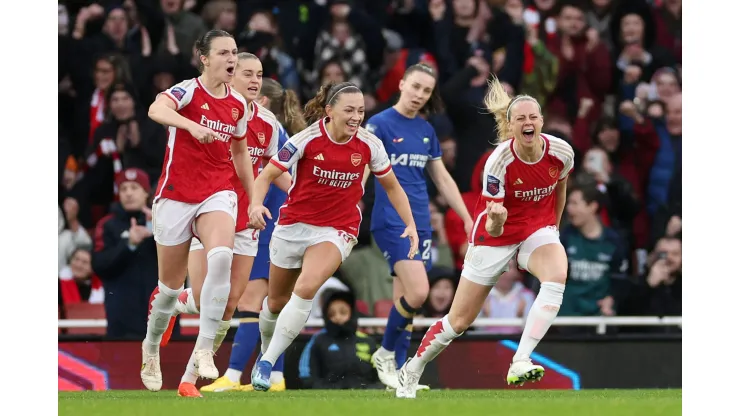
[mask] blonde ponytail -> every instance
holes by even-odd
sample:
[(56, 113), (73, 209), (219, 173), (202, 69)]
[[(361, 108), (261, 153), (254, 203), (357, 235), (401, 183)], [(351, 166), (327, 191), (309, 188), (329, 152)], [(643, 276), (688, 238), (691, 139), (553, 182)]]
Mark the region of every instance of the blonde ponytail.
[(518, 95), (512, 100), (496, 76), (489, 82), (489, 89), (484, 99), (484, 104), (489, 113), (495, 116), (497, 123), (497, 143), (504, 141), (513, 136), (513, 132), (510, 129), (510, 114), (513, 104), (520, 101), (532, 101), (539, 105), (536, 99), (527, 95)]

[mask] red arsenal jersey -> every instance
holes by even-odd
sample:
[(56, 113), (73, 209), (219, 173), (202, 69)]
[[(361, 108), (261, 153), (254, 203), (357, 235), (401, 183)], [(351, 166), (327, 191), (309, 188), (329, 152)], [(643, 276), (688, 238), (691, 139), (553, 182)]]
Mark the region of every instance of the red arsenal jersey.
[(289, 139), (270, 162), (285, 172), (295, 165), (293, 180), (286, 203), (281, 208), (278, 224), (283, 225), (302, 223), (318, 226), (329, 226), (346, 232), (356, 237), (362, 217), (358, 204), (364, 192), (362, 182), (365, 166), (368, 165), (372, 173), (379, 178), (391, 172), (390, 161), (380, 139), (362, 127), (347, 142), (337, 143), (329, 135), (325, 126), (327, 118), (318, 121)]
[(155, 195), (155, 199), (164, 198), (192, 204), (200, 203), (212, 195), (220, 191), (234, 189), (231, 180), (234, 170), (230, 155), (230, 140), (243, 140), (247, 133), (246, 100), (226, 84), (226, 96), (222, 98), (214, 97), (196, 78), (184, 81), (161, 93), (175, 103), (179, 114), (218, 133), (220, 138), (212, 143), (202, 144), (187, 131), (170, 126), (168, 130), (168, 142), (162, 171)]
[[(489, 157), (486, 163), (483, 174), (483, 189), (476, 205), (475, 214), (475, 224), (471, 244), (482, 246), (503, 246), (521, 243), (533, 233), (544, 227), (556, 225), (555, 198), (554, 191), (559, 181), (566, 179), (573, 169), (574, 150), (566, 141), (553, 136), (542, 134), (545, 147), (540, 161), (529, 163), (520, 159), (515, 152), (513, 139), (500, 143)], [(486, 216), (486, 205), (488, 201), (502, 202), (508, 213), (501, 236), (494, 238), (485, 230)]]
[[(273, 113), (266, 108), (253, 101), (249, 104), (251, 111), (248, 121), (247, 138), (247, 143), (252, 162), (254, 175), (256, 179), (264, 157), (268, 159), (272, 157), (277, 153), (278, 141), (279, 123)], [(242, 186), (239, 178), (235, 170), (232, 179), (232, 184), (237, 193), (238, 207), (238, 212), (236, 224), (236, 233), (248, 228), (249, 220), (248, 211), (249, 203), (249, 199), (245, 189)]]

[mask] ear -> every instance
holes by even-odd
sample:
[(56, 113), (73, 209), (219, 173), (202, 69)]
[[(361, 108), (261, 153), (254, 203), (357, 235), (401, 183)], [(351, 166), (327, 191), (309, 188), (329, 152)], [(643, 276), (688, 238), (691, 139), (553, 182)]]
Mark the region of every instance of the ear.
[(326, 105), (325, 107), (325, 111), (327, 115), (328, 116), (333, 119), (333, 109), (330, 105)]
[(258, 98), (257, 101), (260, 105), (267, 108), (269, 105), (269, 101), (270, 101), (268, 97), (263, 95)]
[(402, 78), (399, 82), (399, 91), (401, 91), (402, 90), (405, 83), (405, 80), (403, 79)]
[(207, 56), (201, 55), (199, 57), (200, 61), (203, 65), (205, 67), (209, 65)]

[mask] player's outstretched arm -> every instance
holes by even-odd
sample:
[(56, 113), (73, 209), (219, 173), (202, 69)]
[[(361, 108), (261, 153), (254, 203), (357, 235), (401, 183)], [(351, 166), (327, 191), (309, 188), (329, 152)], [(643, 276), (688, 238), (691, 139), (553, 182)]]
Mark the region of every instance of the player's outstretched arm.
[(464, 222), (464, 227), (467, 234), (471, 232), (473, 225), (473, 221), (462, 198), (458, 187), (454, 180), (449, 173), (440, 158), (431, 161), (428, 165), (430, 175), (437, 188), (453, 210), (457, 213)]
[(231, 150), (234, 167), (242, 185), (251, 199), (255, 181), (251, 156), (248, 151), (247, 140), (243, 139), (244, 140), (231, 140)]
[(412, 212), (408, 198), (393, 171), (391, 170), (382, 177), (378, 177), (379, 182), (386, 192), (390, 202), (399, 215), (402, 220), (407, 226), (405, 231), (402, 237), (408, 237), (410, 240), (410, 247), (409, 258), (413, 258), (418, 250), (418, 236)]

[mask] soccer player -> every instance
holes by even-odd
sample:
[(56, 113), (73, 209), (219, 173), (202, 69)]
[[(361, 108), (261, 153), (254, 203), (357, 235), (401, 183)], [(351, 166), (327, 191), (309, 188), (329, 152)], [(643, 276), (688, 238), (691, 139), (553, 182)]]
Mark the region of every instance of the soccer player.
[(415, 355), (405, 363), (399, 372), (399, 386), (395, 396), (402, 398), (415, 398), (417, 384), (426, 364), (435, 358), (451, 342), (465, 331), (478, 315), (487, 296), (501, 274), (506, 270), (510, 259), (515, 258), (519, 267), (528, 271), (541, 281), (540, 291), (528, 315), (520, 342), (507, 375), (507, 383), (520, 385), (527, 381), (538, 381), (544, 374), (544, 368), (531, 362), (530, 355), (555, 318), (562, 302), (567, 272), (567, 259), (565, 251), (559, 240), (558, 229), (566, 199), (566, 180), (573, 168), (573, 151), (570, 145), (562, 139), (542, 134), (543, 118), (539, 103), (530, 96), (520, 95), (511, 100), (498, 80), (494, 78), (485, 99), (486, 108), (497, 118), (499, 143), (486, 162), (484, 173), (484, 185), (475, 210), (475, 222), (463, 268), (462, 275), (450, 312), (428, 329)]
[(202, 73), (201, 77), (184, 81), (161, 93), (149, 109), (150, 119), (169, 127), (168, 147), (152, 210), (154, 238), (157, 244), (159, 286), (151, 295), (146, 337), (142, 345), (141, 379), (148, 390), (157, 391), (161, 389), (162, 381), (159, 350), (161, 341), (182, 290), (187, 268), (190, 241), (195, 236), (199, 237), (207, 253), (207, 271), (202, 289), (203, 301), (199, 333), (193, 356), (201, 377), (218, 378), (218, 371), (213, 361), (213, 348), (217, 330), (225, 310), (230, 290), (230, 273), (233, 253), (234, 233), (237, 210), (237, 198), (232, 178), (235, 168), (239, 179), (237, 186), (251, 193), (254, 177), (245, 139), (247, 132), (247, 105), (245, 99), (229, 87), (237, 64), (237, 46), (232, 36), (222, 30), (211, 30), (195, 43)]
[(371, 223), (371, 231), (378, 246), (388, 261), (394, 280), (394, 306), (390, 312), (381, 347), (373, 354), (373, 359), (380, 381), (394, 389), (398, 387), (397, 369), (405, 363), (409, 346), (412, 319), (427, 298), (429, 291), (427, 272), (432, 268), (431, 256), (432, 236), (428, 194), (424, 169), (428, 168), (431, 177), (440, 192), (459, 216), (463, 219), (466, 234), (472, 229), (473, 223), (455, 182), (447, 171), (441, 159), (441, 149), (433, 127), (420, 115), (441, 109), (441, 99), (435, 94), (436, 76), (433, 68), (421, 63), (409, 66), (399, 84), (400, 96), (398, 102), (392, 107), (370, 118), (366, 128), (382, 141), (399, 182), (409, 198), (420, 239), (419, 253), (412, 259), (407, 258), (409, 240), (398, 238), (404, 228), (404, 224), (389, 202), (387, 194), (380, 187), (376, 194)]
[[(259, 246), (247, 287), (238, 304), (240, 323), (234, 338), (228, 368), (225, 375), (211, 384), (201, 388), (201, 392), (219, 392), (232, 390), (253, 391), (252, 384), (241, 385), (240, 381), (242, 373), (259, 342), (259, 312), (268, 291), (268, 281), (270, 258), (269, 244), (274, 227), (274, 221), (268, 221), (264, 230), (259, 231)], [(305, 129), (306, 123), (296, 94), (291, 90), (286, 90), (278, 82), (268, 78), (264, 79), (257, 102), (274, 113), (281, 124), (279, 130), (279, 147), (283, 146), (289, 137)], [(273, 218), (278, 218), (280, 206), (284, 204), (287, 197), (286, 193), (272, 184), (265, 199), (265, 205), (269, 210)], [(278, 358), (271, 375), (272, 385), (269, 391), (285, 391), (283, 372), (284, 353)]]
[(271, 261), (268, 295), (260, 313), (260, 328), (262, 344), (262, 356), (252, 371), (252, 383), (255, 390), (266, 391), (271, 387), (270, 375), (273, 365), (302, 329), (310, 313), (316, 293), (347, 257), (355, 244), (361, 220), (361, 214), (358, 205), (363, 193), (363, 176), (367, 165), (387, 192), (388, 198), (406, 226), (399, 238), (410, 238), (408, 258), (413, 258), (418, 250), (418, 235), (407, 197), (391, 169), (390, 162), (381, 142), (377, 137), (360, 126), (364, 117), (364, 98), (359, 88), (350, 82), (322, 86), (316, 96), (306, 104), (306, 118), (316, 122), (290, 139), (259, 175), (250, 207), (250, 219), (257, 228), (265, 227), (263, 213), (267, 210), (261, 204), (270, 182), (295, 165), (294, 179), (286, 204), (282, 206), (270, 245)]
[[(274, 114), (256, 102), (262, 85), (262, 64), (255, 55), (242, 52), (238, 56), (232, 87), (246, 98), (249, 113), (248, 118), (247, 146), (252, 159), (253, 173), (256, 177), (263, 158), (268, 158), (274, 155), (278, 148), (279, 124)], [(231, 289), (228, 301), (214, 341), (214, 352), (218, 350), (227, 332), (238, 303), (245, 290), (258, 249), (259, 230), (249, 228), (248, 208), (249, 202), (248, 195), (242, 190), (237, 190), (237, 204), (238, 208), (234, 244), (234, 254), (231, 271)], [(185, 312), (198, 313), (202, 284), (207, 271), (206, 257), (201, 241), (194, 237), (191, 243), (188, 270), (192, 288), (185, 290), (178, 301), (176, 308), (176, 314), (185, 307)], [(199, 373), (191, 356), (177, 392), (182, 397), (202, 397), (195, 386)], [(161, 346), (168, 343), (175, 320), (173, 315), (167, 331), (163, 337)], [(287, 191), (290, 181), (289, 175), (285, 174), (280, 179), (280, 186)], [(235, 172), (231, 182), (239, 181)]]

